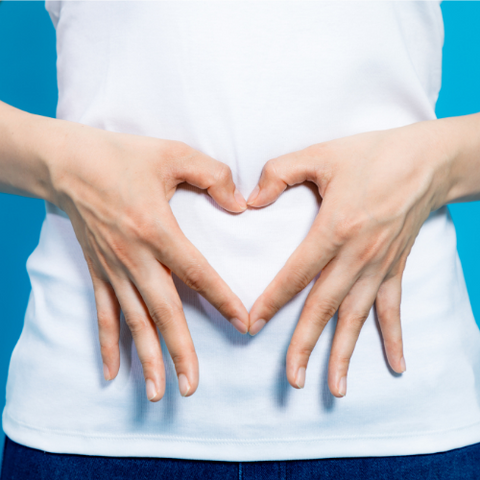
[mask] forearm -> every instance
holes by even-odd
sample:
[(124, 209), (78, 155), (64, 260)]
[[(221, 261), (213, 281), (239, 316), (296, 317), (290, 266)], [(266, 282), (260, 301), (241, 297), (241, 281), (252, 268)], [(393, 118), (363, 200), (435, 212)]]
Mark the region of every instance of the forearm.
[(31, 114), (17, 109), (0, 101), (0, 192), (40, 198), (53, 201), (50, 168), (51, 154), (55, 149), (55, 143), (59, 141), (60, 132), (58, 128), (62, 121)]
[(437, 120), (439, 129), (440, 137), (451, 157), (448, 179), (448, 187), (444, 201), (445, 204), (450, 203), (480, 200), (480, 113), (457, 117), (453, 117)]

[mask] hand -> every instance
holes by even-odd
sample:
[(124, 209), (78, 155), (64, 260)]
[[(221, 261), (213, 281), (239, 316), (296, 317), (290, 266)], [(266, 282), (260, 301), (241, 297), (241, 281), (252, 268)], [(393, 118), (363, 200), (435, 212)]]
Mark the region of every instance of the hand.
[(329, 359), (328, 382), (331, 393), (338, 397), (345, 396), (347, 370), (358, 336), (371, 308), (375, 304), (387, 356), (391, 368), (398, 373), (405, 371), (400, 318), (401, 281), (407, 258), (422, 225), (432, 211), (444, 204), (451, 158), (444, 148), (435, 120), (395, 129), (365, 133), (314, 145), (299, 151), (269, 160), (264, 167), (259, 183), (246, 202), (252, 207), (263, 207), (275, 201), (286, 187), (308, 181), (316, 183), (322, 198), (320, 210), (307, 236), (250, 310), (250, 334), (256, 334), (286, 302), (303, 289), (321, 272), (309, 293), (287, 353), (287, 378), (292, 387), (303, 388), (308, 359), (327, 322), (338, 311), (338, 319)]
[(181, 142), (109, 132), (65, 121), (66, 134), (56, 149), (58, 153), (51, 163), (54, 202), (68, 214), (84, 253), (92, 278), (98, 315), (100, 345), (106, 379), (113, 379), (118, 373), (120, 361), (119, 344), (119, 316), (121, 308), (132, 334), (143, 369), (148, 400), (155, 401), (162, 399), (165, 387), (165, 374), (157, 328), (162, 334), (175, 365), (181, 394), (186, 397), (194, 393), (199, 382), (198, 361), (184, 315), (182, 305), (171, 275), (172, 271), (184, 282), (203, 296), (242, 333), (247, 333), (248, 312), (240, 301), (199, 252), (181, 232), (168, 203), (180, 183), (187, 182), (208, 192), (224, 209), (237, 213), (246, 210), (246, 202), (234, 186), (230, 168)]

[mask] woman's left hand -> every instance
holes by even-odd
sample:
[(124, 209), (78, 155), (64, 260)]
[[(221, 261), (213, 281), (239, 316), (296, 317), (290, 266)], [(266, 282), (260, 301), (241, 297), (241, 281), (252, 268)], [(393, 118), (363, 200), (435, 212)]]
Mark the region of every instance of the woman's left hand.
[(358, 336), (371, 308), (375, 304), (387, 356), (391, 368), (398, 373), (405, 371), (400, 318), (401, 281), (407, 258), (422, 225), (432, 211), (444, 205), (447, 195), (452, 156), (447, 150), (437, 119), (394, 129), (364, 133), (318, 144), (269, 160), (264, 167), (259, 183), (247, 202), (252, 207), (264, 207), (275, 201), (287, 187), (307, 181), (315, 182), (323, 202), (309, 233), (253, 306), (250, 315), (250, 334), (256, 334), (286, 302), (303, 289), (320, 273), (308, 296), (287, 353), (287, 378), (292, 387), (303, 388), (305, 381), (305, 372), (309, 357), (324, 327), (338, 309), (338, 319), (331, 350), (328, 375), (329, 388), (333, 395), (340, 397), (346, 395), (346, 378), (349, 364)]

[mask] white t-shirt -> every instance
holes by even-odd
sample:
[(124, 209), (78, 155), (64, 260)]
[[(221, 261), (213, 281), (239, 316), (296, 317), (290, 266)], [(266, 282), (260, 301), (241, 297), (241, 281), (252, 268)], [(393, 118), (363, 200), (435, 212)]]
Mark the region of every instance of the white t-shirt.
[[(327, 366), (335, 318), (329, 323), (310, 359), (304, 390), (291, 389), (285, 377), (285, 353), (310, 286), (294, 298), (256, 337), (242, 336), (203, 298), (177, 281), (200, 364), (200, 386), (191, 398), (181, 398), (171, 360), (164, 345), (167, 379), (166, 397), (154, 404), (147, 401), (141, 368), (130, 333), (122, 321), (120, 374), (110, 383), (103, 380), (93, 289), (84, 258), (67, 216), (49, 203), (39, 243), (27, 262), (32, 288), (23, 331), (11, 361), (3, 423), (6, 434), (18, 443), (52, 452), (115, 456), (142, 456), (237, 461), (418, 454), (448, 450), (480, 441), (480, 334), (473, 318), (457, 253), (454, 227), (446, 207), (432, 213), (422, 228), (408, 260), (403, 281), (402, 320), (407, 371), (402, 375), (394, 374), (387, 365), (375, 316), (371, 314), (362, 330), (350, 365), (347, 397), (335, 399), (327, 388)], [(46, 2), (57, 30), (59, 102), (58, 117), (104, 129), (182, 141), (231, 166), (235, 182), (245, 197), (253, 190), (266, 160), (327, 140), (376, 129), (386, 129), (435, 118), (434, 108), (441, 82), (442, 18), (438, 2), (197, 1), (127, 2), (68, 2)], [(180, 188), (170, 203), (182, 229), (249, 309), (309, 230), (319, 206), (316, 190), (307, 184), (288, 190), (270, 207), (233, 216), (217, 207), (207, 195), (189, 187)]]

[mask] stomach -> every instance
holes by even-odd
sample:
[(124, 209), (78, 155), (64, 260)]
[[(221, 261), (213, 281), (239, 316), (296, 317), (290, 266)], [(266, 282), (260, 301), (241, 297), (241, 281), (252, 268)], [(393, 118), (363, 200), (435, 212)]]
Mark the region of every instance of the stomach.
[[(142, 371), (131, 336), (122, 318), (121, 365), (118, 377), (110, 384), (103, 380), (93, 291), (87, 267), (68, 217), (55, 207), (49, 205), (39, 244), (27, 262), (32, 289), (22, 334), (14, 352), (9, 375), (7, 412), (27, 423), (41, 428), (62, 430), (67, 425), (70, 430), (90, 434), (100, 431), (192, 438), (208, 438), (210, 430), (217, 438), (275, 438), (280, 424), (284, 435), (290, 438), (301, 438), (312, 434), (346, 436), (388, 432), (393, 427), (397, 433), (432, 429), (439, 418), (456, 419), (459, 390), (476, 403), (475, 388), (480, 352), (480, 334), (472, 316), (455, 245), (455, 231), (446, 207), (434, 212), (422, 228), (407, 262), (403, 285), (402, 320), (407, 372), (399, 376), (389, 369), (383, 350), (381, 335), (373, 309), (362, 330), (350, 366), (348, 395), (339, 401), (330, 394), (327, 384), (328, 357), (337, 317), (333, 317), (323, 332), (310, 360), (305, 390), (297, 391), (288, 385), (285, 374), (285, 354), (310, 286), (291, 300), (257, 336), (241, 335), (203, 298), (176, 279), (176, 283), (200, 363), (200, 384), (197, 392), (186, 402), (179, 396), (173, 364), (164, 343), (163, 349), (167, 374), (167, 393), (161, 402), (152, 405), (145, 397)], [(206, 196), (188, 187), (179, 190), (171, 202), (181, 227), (249, 308), (306, 233), (318, 209), (318, 198), (314, 190), (304, 186), (289, 190), (271, 207), (234, 216), (221, 210)], [(72, 416), (72, 405), (95, 413), (88, 416)], [(434, 403), (417, 401), (419, 396), (438, 399)], [(465, 384), (456, 385), (460, 377)]]

